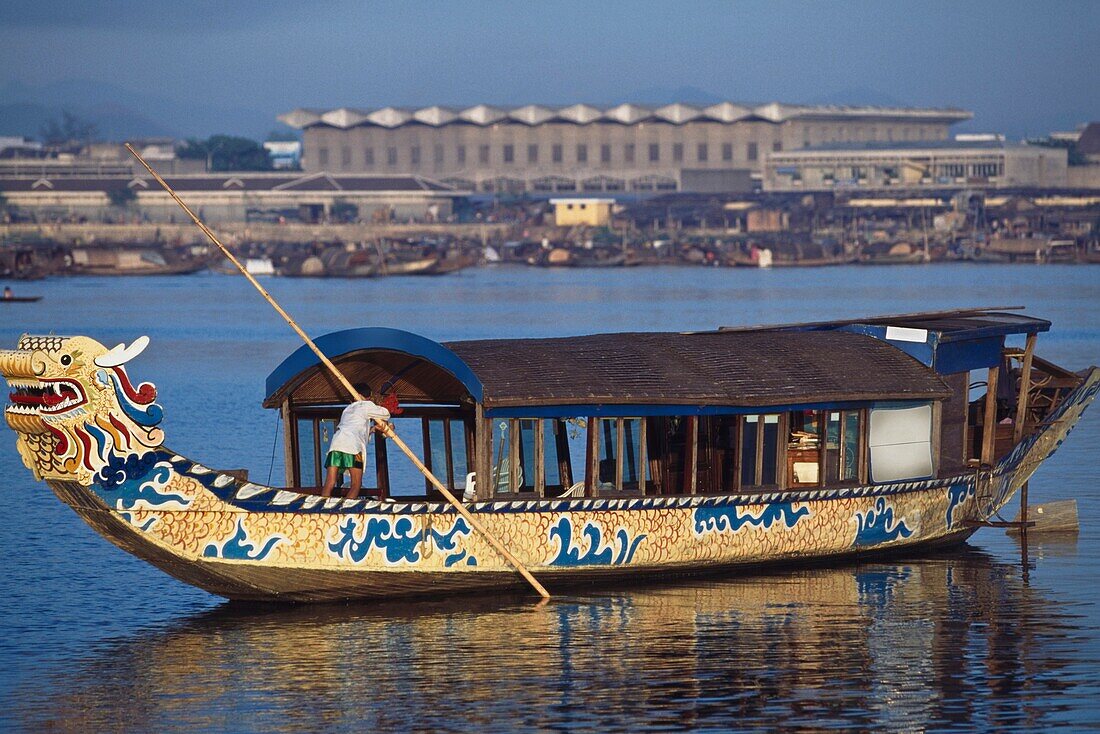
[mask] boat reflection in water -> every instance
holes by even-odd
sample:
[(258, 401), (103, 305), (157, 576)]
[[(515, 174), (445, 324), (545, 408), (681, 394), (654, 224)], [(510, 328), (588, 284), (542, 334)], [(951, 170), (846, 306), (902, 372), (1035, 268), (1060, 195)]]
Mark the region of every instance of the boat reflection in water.
[(1019, 569), (973, 548), (914, 560), (795, 571), (572, 597), (560, 596), (542, 607), (521, 598), (351, 606), (260, 607), (228, 604), (170, 627), (112, 642), (15, 694), (23, 727), (94, 730), (237, 729), (287, 731), (563, 728), (655, 729), (713, 727), (914, 730), (969, 724), (991, 729), (1046, 727), (1092, 689), (1076, 649), (1079, 621), (1067, 607), (1025, 583)]

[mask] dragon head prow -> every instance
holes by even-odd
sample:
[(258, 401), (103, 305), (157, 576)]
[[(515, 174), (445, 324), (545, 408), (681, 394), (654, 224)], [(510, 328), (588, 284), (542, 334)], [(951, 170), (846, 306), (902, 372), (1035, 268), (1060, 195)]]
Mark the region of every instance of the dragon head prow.
[(141, 455), (160, 446), (164, 435), (158, 427), (164, 413), (156, 401), (156, 389), (150, 382), (133, 387), (124, 366), (148, 345), (148, 337), (139, 337), (128, 347), (122, 344), (110, 349), (94, 339), (82, 336), (22, 335), (16, 350), (0, 350), (0, 372), (11, 387), (10, 403), (5, 410), (6, 423), (19, 434), (18, 447), (25, 463), (39, 479), (67, 479), (90, 485), (96, 475), (132, 455)]

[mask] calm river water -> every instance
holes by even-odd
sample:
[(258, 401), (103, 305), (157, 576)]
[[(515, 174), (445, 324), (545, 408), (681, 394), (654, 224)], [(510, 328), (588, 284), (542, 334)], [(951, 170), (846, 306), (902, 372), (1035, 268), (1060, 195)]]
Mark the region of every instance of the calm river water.
[[(14, 450), (14, 433), (0, 429), (0, 543), (6, 555), (0, 589), (0, 728), (86, 731), (701, 730), (754, 729), (904, 731), (1075, 729), (1100, 726), (1100, 510), (1096, 477), (1100, 408), (1096, 406), (1031, 483), (1033, 502), (1077, 497), (1083, 524), (1079, 535), (1031, 540), (1025, 575), (1018, 542), (995, 530), (982, 530), (964, 547), (934, 556), (559, 596), (540, 608), (524, 597), (371, 605), (240, 608), (177, 582), (101, 540), (23, 468)], [(643, 269), (593, 271), (488, 269), (433, 279), (400, 278), (356, 281), (268, 280), (270, 291), (314, 334), (363, 325), (396, 326), (439, 339), (580, 334), (600, 331), (705, 329), (723, 325), (822, 319), (979, 305), (1021, 305), (1054, 322), (1053, 332), (1039, 338), (1039, 353), (1075, 370), (1100, 361), (1100, 270), (1088, 267), (935, 265), (918, 267), (757, 270)], [(258, 481), (282, 476), (281, 449), (271, 460), (277, 417), (260, 407), (266, 374), (299, 344), (242, 278), (207, 275), (160, 279), (60, 279), (14, 286), (46, 297), (38, 304), (0, 306), (0, 346), (13, 346), (20, 332), (86, 333), (109, 345), (148, 333), (153, 344), (130, 368), (131, 377), (159, 385), (168, 446), (212, 466), (247, 467)]]

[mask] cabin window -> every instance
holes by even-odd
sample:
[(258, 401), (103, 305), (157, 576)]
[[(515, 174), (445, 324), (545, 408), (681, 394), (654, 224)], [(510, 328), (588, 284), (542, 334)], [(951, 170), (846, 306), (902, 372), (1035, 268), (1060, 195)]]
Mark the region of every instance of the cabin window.
[(511, 467), (512, 463), (511, 450), (511, 434), (509, 421), (505, 420), (493, 421), (493, 460), (492, 483), (494, 495), (509, 494), (511, 490)]
[[(542, 421), (544, 469), (544, 488), (546, 496), (558, 496), (572, 486), (572, 465), (569, 434), (569, 424), (563, 419), (546, 419)], [(578, 445), (582, 443), (579, 438), (575, 441)]]
[(422, 423), (425, 448), (425, 464), (440, 481), (453, 491), (461, 491), (465, 490), (468, 463), (466, 426), (463, 420), (451, 418), (424, 418)]
[(776, 414), (747, 415), (742, 418), (742, 432), (740, 446), (740, 483), (742, 487), (773, 486), (777, 484), (777, 471), (780, 430), (780, 416)]
[[(324, 465), (338, 422), (338, 416), (310, 415), (299, 415), (295, 424), (296, 465), (292, 476), (295, 487), (322, 487), (326, 471)], [(383, 442), (372, 442), (364, 459), (363, 492), (380, 493), (384, 496), (388, 493), (388, 475), (386, 471), (386, 448)], [(339, 486), (346, 486), (347, 475), (343, 474)]]
[(826, 483), (853, 483), (859, 481), (860, 453), (860, 441), (862, 430), (862, 411), (827, 411), (825, 422), (824, 466)]
[(321, 486), (321, 463), (318, 459), (319, 450), (315, 428), (316, 421), (312, 419), (298, 419), (298, 469), (297, 486)]
[(803, 410), (790, 412), (788, 419), (787, 466), (789, 485), (793, 487), (819, 485), (821, 481), (822, 411)]
[(593, 489), (599, 492), (645, 491), (646, 482), (650, 481), (650, 472), (647, 457), (646, 420), (639, 418), (604, 418), (592, 419), (593, 451), (598, 458), (595, 469), (597, 482)]
[(932, 404), (925, 404), (916, 407), (900, 408), (875, 408), (870, 411), (869, 428), (869, 447), (872, 481), (877, 483), (928, 477), (933, 474), (931, 443), (932, 431)]
[(494, 422), (493, 449), (493, 484), (495, 496), (528, 493), (540, 496), (557, 497), (573, 486), (573, 464), (584, 465), (585, 440), (583, 436), (583, 419), (539, 419), (519, 418)]
[(493, 477), (494, 495), (504, 495), (522, 493), (534, 493), (536, 486), (536, 450), (535, 435), (537, 419), (507, 419), (495, 422), (494, 442)]
[(737, 469), (738, 433), (739, 416), (703, 416), (698, 418), (696, 462), (696, 493), (736, 492), (738, 475)]

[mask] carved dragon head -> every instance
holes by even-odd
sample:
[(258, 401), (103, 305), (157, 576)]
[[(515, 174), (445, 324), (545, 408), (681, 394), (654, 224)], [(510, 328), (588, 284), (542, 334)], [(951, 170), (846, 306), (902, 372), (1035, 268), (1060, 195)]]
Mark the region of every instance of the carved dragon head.
[(129, 346), (120, 344), (111, 350), (89, 337), (40, 336), (22, 335), (15, 350), (0, 350), (0, 372), (10, 385), (10, 405), (4, 410), (7, 424), (18, 433), (18, 448), (26, 465), (38, 479), (67, 479), (90, 485), (97, 474), (110, 472), (115, 465), (159, 447), (163, 440), (163, 432), (157, 427), (164, 413), (156, 402), (156, 388), (149, 382), (134, 388), (123, 365), (141, 353), (148, 344), (148, 337), (140, 337)]

